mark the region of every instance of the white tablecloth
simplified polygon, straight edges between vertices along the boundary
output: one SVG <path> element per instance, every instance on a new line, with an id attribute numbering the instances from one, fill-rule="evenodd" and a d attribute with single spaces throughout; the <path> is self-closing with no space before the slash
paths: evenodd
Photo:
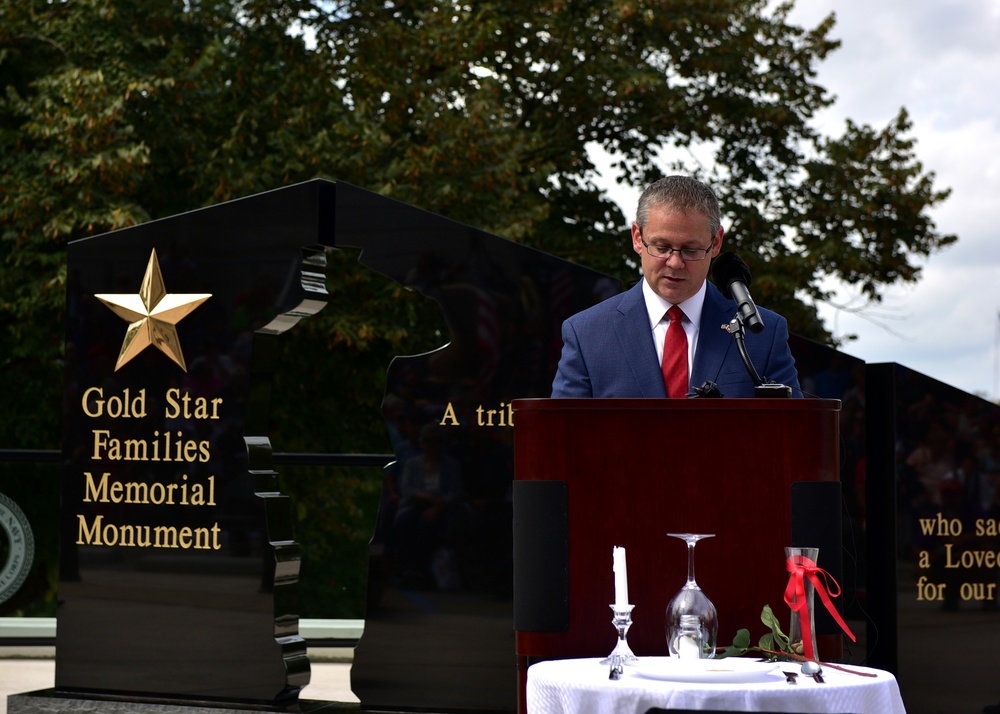
<path id="1" fill-rule="evenodd" d="M 643 714 L 652 707 L 700 710 L 786 712 L 807 712 L 817 714 L 906 714 L 897 682 L 890 672 L 851 665 L 851 670 L 877 675 L 870 678 L 827 668 L 823 671 L 824 684 L 817 683 L 811 677 L 799 675 L 794 685 L 787 683 L 783 677 L 774 676 L 763 682 L 743 683 L 695 683 L 664 681 L 642 677 L 634 668 L 626 667 L 621 680 L 609 680 L 609 666 L 600 664 L 600 659 L 576 659 L 538 662 L 529 668 L 527 675 L 526 701 L 528 714 Z M 780 662 L 779 671 L 799 671 L 798 665 Z M 646 658 L 643 666 L 649 666 L 654 658 Z"/>

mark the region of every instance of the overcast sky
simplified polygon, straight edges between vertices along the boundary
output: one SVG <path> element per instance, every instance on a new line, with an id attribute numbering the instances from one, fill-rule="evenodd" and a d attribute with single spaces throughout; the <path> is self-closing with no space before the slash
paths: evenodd
<path id="1" fill-rule="evenodd" d="M 913 288 L 898 287 L 887 291 L 884 312 L 892 315 L 891 332 L 842 311 L 824 310 L 823 315 L 838 334 L 855 333 L 860 337 L 844 350 L 867 361 L 894 361 L 959 388 L 996 398 L 996 347 L 1000 317 L 1000 237 L 994 227 L 1000 214 L 1000 0 L 799 0 L 792 20 L 811 26 L 831 11 L 837 13 L 834 34 L 843 45 L 820 66 L 818 81 L 838 96 L 835 106 L 821 119 L 827 133 L 839 133 L 845 116 L 881 128 L 905 105 L 912 119 L 917 155 L 927 170 L 935 171 L 938 187 L 950 187 L 953 195 L 931 213 L 939 231 L 959 236 L 959 242 L 927 260 L 921 281 Z"/>
<path id="2" fill-rule="evenodd" d="M 939 232 L 958 235 L 960 241 L 925 261 L 922 278 L 916 286 L 887 289 L 884 302 L 870 312 L 884 327 L 849 312 L 825 307 L 820 310 L 828 328 L 838 335 L 859 335 L 842 350 L 869 362 L 897 362 L 958 388 L 992 398 L 997 398 L 996 346 L 1000 329 L 1000 232 L 993 228 L 1000 218 L 1000 0 L 799 0 L 791 18 L 794 23 L 811 27 L 833 11 L 838 19 L 832 34 L 843 43 L 819 68 L 818 82 L 838 97 L 835 105 L 820 116 L 818 126 L 825 134 L 840 135 L 846 117 L 882 130 L 904 105 L 911 116 L 918 160 L 936 175 L 935 188 L 951 187 L 953 195 L 931 213 Z M 629 220 L 633 217 L 636 195 L 624 209 Z M 853 293 L 845 290 L 839 302 L 850 303 Z"/>

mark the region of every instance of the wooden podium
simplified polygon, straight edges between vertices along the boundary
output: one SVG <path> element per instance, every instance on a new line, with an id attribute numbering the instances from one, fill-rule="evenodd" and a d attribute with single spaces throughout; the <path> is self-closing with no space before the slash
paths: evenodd
<path id="1" fill-rule="evenodd" d="M 516 654 L 522 694 L 527 667 L 535 660 L 574 657 L 604 657 L 612 651 L 616 638 L 609 605 L 614 602 L 613 545 L 626 547 L 630 600 L 635 606 L 628 642 L 636 656 L 666 656 L 665 607 L 686 580 L 686 545 L 667 532 L 714 533 L 696 546 L 696 580 L 719 612 L 718 644 L 730 644 L 739 628 L 749 628 L 753 643 L 766 631 L 759 618 L 763 605 L 769 605 L 780 618 L 791 618 L 782 596 L 788 579 L 783 549 L 792 543 L 791 495 L 794 482 L 839 481 L 839 401 L 810 399 L 525 399 L 513 401 L 515 435 L 514 529 Z M 818 564 L 825 565 L 821 548 Z"/>

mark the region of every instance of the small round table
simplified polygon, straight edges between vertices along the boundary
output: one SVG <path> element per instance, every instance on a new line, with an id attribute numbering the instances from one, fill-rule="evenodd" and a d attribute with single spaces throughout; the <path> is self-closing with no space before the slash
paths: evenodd
<path id="1" fill-rule="evenodd" d="M 666 681 L 648 676 L 650 672 L 657 672 L 657 664 L 668 665 L 667 658 L 641 657 L 639 667 L 625 667 L 620 680 L 609 679 L 609 667 L 596 659 L 551 660 L 533 664 L 527 671 L 526 704 L 528 714 L 644 714 L 654 708 L 700 711 L 709 710 L 732 712 L 783 712 L 819 714 L 906 714 L 895 677 L 889 672 L 852 665 L 848 667 L 851 671 L 876 676 L 862 676 L 826 667 L 823 672 L 824 683 L 817 682 L 807 675 L 797 674 L 794 685 L 788 683 L 782 672 L 800 672 L 799 664 L 777 662 L 778 670 L 749 682 L 731 683 L 719 681 Z M 760 663 L 762 668 L 768 669 L 768 663 Z"/>

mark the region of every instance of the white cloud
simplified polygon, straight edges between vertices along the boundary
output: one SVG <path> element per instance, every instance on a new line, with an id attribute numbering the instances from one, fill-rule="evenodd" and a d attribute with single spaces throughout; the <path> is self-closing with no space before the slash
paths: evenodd
<path id="1" fill-rule="evenodd" d="M 834 11 L 838 20 L 832 34 L 843 43 L 819 68 L 818 82 L 837 96 L 837 103 L 821 117 L 820 128 L 829 133 L 840 133 L 845 116 L 880 129 L 905 105 L 912 121 L 917 155 L 925 170 L 935 172 L 937 188 L 952 188 L 952 196 L 931 212 L 938 231 L 959 236 L 958 243 L 925 261 L 922 278 L 916 286 L 895 286 L 886 292 L 884 307 L 873 312 L 887 312 L 896 319 L 886 321 L 891 331 L 855 316 L 825 308 L 820 312 L 838 334 L 856 333 L 860 337 L 844 350 L 868 361 L 895 361 L 964 390 L 997 396 L 995 368 L 1000 306 L 1000 237 L 996 228 L 1000 212 L 1000 94 L 994 90 L 1000 83 L 1000 1 L 962 0 L 916 3 L 907 0 L 810 0 L 798 4 L 790 20 L 809 27 Z M 846 289 L 839 298 L 845 303 L 853 291 Z"/>
<path id="2" fill-rule="evenodd" d="M 915 3 L 910 0 L 799 0 L 789 21 L 811 28 L 832 12 L 838 17 L 832 35 L 843 44 L 818 67 L 817 82 L 837 97 L 836 103 L 817 118 L 816 127 L 830 135 L 842 134 L 845 117 L 881 130 L 905 106 L 910 116 L 916 154 L 925 171 L 934 172 L 936 189 L 952 188 L 952 195 L 930 213 L 940 233 L 958 235 L 959 242 L 923 262 L 923 276 L 917 285 L 899 285 L 886 289 L 883 304 L 867 311 L 881 323 L 825 306 L 820 310 L 829 328 L 839 335 L 855 333 L 859 338 L 844 348 L 848 353 L 871 362 L 896 362 L 967 391 L 997 397 L 996 353 L 1000 340 L 1000 231 L 1000 94 L 1000 0 L 937 0 L 932 3 Z M 609 191 L 631 221 L 640 190 L 614 185 Z M 856 292 L 845 287 L 837 299 L 848 304 Z M 595 155 L 597 167 L 608 165 Z"/>

